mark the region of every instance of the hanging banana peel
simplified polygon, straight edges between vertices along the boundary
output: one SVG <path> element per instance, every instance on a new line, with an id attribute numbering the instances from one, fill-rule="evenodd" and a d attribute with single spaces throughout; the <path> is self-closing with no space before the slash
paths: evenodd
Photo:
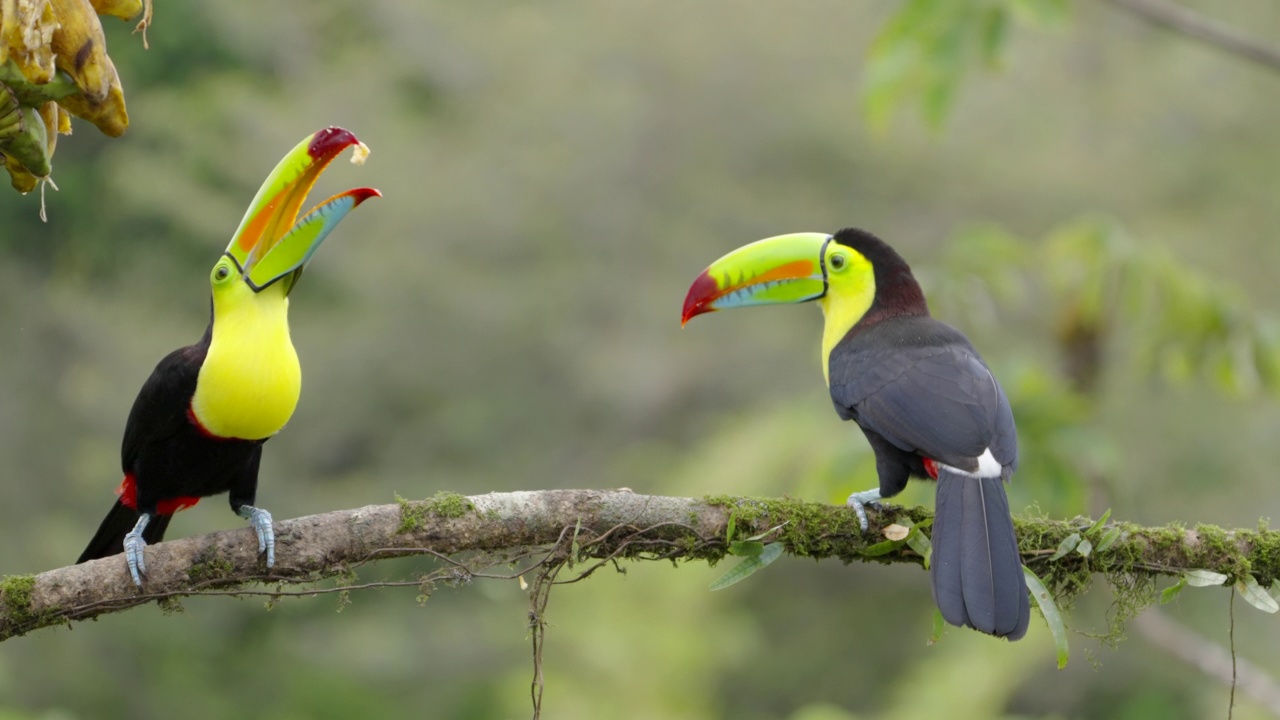
<path id="1" fill-rule="evenodd" d="M 0 0 L 0 157 L 15 189 L 25 194 L 50 176 L 58 134 L 71 134 L 71 114 L 88 121 L 108 136 L 117 137 L 125 132 L 129 122 L 121 79 L 109 55 L 99 13 L 127 20 L 143 13 L 136 30 L 145 31 L 151 19 L 151 0 Z"/>

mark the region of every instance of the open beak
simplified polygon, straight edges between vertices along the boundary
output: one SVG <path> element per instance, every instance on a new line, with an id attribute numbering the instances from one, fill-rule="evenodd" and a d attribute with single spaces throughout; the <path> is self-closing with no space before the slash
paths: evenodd
<path id="1" fill-rule="evenodd" d="M 734 250 L 713 263 L 694 281 L 687 294 L 682 311 L 682 326 L 696 315 L 728 308 L 767 304 L 796 303 L 818 299 L 826 293 L 827 287 L 823 257 L 831 235 L 824 233 L 796 233 L 767 238 Z"/>
<path id="2" fill-rule="evenodd" d="M 283 158 L 263 183 L 226 250 L 226 254 L 236 261 L 245 280 L 256 293 L 286 277 L 286 293 L 292 289 L 304 266 L 327 236 L 350 211 L 368 198 L 382 195 L 378 190 L 370 188 L 352 189 L 329 198 L 297 221 L 299 210 L 307 195 L 329 163 L 348 146 L 358 146 L 352 162 L 362 163 L 369 149 L 350 132 L 342 128 L 328 127 L 307 137 Z"/>

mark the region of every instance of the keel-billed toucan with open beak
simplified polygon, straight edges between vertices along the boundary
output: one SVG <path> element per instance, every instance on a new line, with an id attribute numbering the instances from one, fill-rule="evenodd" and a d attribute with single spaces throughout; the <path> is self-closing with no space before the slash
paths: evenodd
<path id="1" fill-rule="evenodd" d="M 379 191 L 369 188 L 352 189 L 331 197 L 297 221 L 302 202 L 327 165 L 346 148 L 356 146 L 354 160 L 362 162 L 368 150 L 350 131 L 332 126 L 307 137 L 280 161 L 258 192 L 226 250 L 210 272 L 212 317 L 201 339 L 164 357 L 140 390 L 128 417 L 122 447 L 123 478 L 117 501 L 80 557 L 80 562 L 124 552 L 133 581 L 140 585 L 145 572 L 144 546 L 161 540 L 173 513 L 195 505 L 200 498 L 228 492 L 231 508 L 254 526 L 268 568 L 274 565 L 274 537 L 271 514 L 254 506 L 262 444 L 285 426 L 294 411 L 301 389 L 300 365 L 287 326 L 288 298 L 311 256 L 347 213 Z"/>
<path id="2" fill-rule="evenodd" d="M 931 575 L 935 601 L 946 622 L 1014 640 L 1024 636 L 1029 623 L 1029 601 L 1004 486 L 1017 466 L 1016 428 L 1006 395 L 980 356 L 961 332 L 931 317 L 920 287 L 904 259 L 883 241 L 862 230 L 844 229 L 835 234 L 803 233 L 776 236 L 740 248 L 716 261 L 694 281 L 684 303 L 682 321 L 710 311 L 753 305 L 817 301 L 825 315 L 821 357 L 832 400 L 840 418 L 857 422 L 875 453 L 880 488 L 854 494 L 848 498 L 865 532 L 867 525 L 864 506 L 900 493 L 909 477 L 937 480 Z"/>

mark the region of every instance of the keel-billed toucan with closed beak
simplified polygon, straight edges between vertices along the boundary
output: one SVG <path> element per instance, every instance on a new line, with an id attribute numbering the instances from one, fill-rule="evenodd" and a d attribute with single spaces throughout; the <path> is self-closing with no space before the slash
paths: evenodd
<path id="1" fill-rule="evenodd" d="M 831 397 L 839 417 L 857 422 L 875 453 L 880 488 L 852 494 L 849 500 L 865 532 L 867 525 L 864 506 L 900 493 L 910 477 L 937 480 L 931 573 L 934 598 L 946 622 L 1014 640 L 1024 636 L 1029 623 L 1029 601 L 1004 486 L 1018 465 L 1016 430 L 1007 397 L 981 357 L 961 332 L 931 317 L 923 293 L 905 260 L 884 242 L 863 230 L 844 229 L 835 234 L 803 233 L 776 236 L 742 247 L 716 261 L 694 281 L 684 303 L 682 321 L 710 311 L 752 305 L 817 301 L 826 316 L 821 355 Z"/>
<path id="2" fill-rule="evenodd" d="M 307 137 L 280 161 L 258 192 L 226 250 L 211 270 L 211 320 L 197 343 L 174 351 L 162 359 L 141 389 L 128 416 L 122 447 L 123 480 L 116 494 L 120 496 L 77 562 L 124 553 L 134 582 L 140 585 L 145 572 L 144 546 L 160 541 L 174 512 L 196 505 L 200 498 L 229 492 L 230 508 L 254 526 L 268 568 L 274 565 L 274 537 L 271 514 L 254 506 L 262 444 L 285 426 L 294 411 L 301 388 L 300 366 L 287 326 L 288 297 L 316 249 L 349 211 L 380 192 L 370 188 L 353 189 L 331 197 L 295 223 L 303 201 L 325 168 L 344 148 L 356 146 L 354 161 L 361 162 L 369 150 L 346 130 L 332 126 Z"/>

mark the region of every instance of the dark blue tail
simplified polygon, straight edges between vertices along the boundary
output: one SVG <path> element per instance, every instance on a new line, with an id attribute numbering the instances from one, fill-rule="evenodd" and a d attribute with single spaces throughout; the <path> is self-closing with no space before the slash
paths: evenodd
<path id="1" fill-rule="evenodd" d="M 968 627 L 1013 641 L 1024 636 L 1028 628 L 1030 611 L 1028 595 L 1005 491 L 1000 477 L 978 478 L 964 475 L 940 465 L 936 495 L 936 507 L 932 538 L 933 549 L 931 571 L 934 599 L 944 619 L 954 625 Z"/>

